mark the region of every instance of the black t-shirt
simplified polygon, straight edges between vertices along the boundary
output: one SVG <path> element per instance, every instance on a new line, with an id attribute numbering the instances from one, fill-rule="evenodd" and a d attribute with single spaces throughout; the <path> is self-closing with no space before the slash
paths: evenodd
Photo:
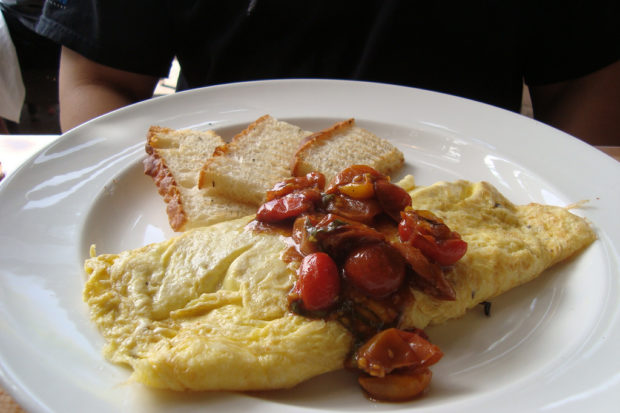
<path id="1" fill-rule="evenodd" d="M 26 27 L 31 30 L 35 30 L 35 28 L 42 10 L 44 4 L 44 0 L 0 0 L 0 10 L 4 13 L 9 15 L 13 18 L 17 20 Z"/>
<path id="2" fill-rule="evenodd" d="M 616 6 L 614 1 L 599 0 L 584 2 L 548 1 L 544 2 L 516 0 L 461 2 L 457 1 L 375 0 L 370 1 L 332 0 L 230 0 L 222 1 L 178 0 L 97 0 L 87 1 L 53 0 L 47 2 L 37 28 L 38 32 L 99 63 L 125 70 L 162 77 L 166 76 L 173 58 L 177 56 L 187 87 L 194 87 L 238 81 L 276 78 L 313 77 L 366 80 L 406 85 L 458 95 L 517 111 L 521 102 L 522 83 L 545 84 L 582 76 L 617 60 L 619 55 Z"/>

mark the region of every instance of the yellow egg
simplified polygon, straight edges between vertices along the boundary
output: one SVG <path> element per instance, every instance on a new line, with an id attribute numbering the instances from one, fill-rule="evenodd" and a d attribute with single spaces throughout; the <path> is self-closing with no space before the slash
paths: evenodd
<path id="1" fill-rule="evenodd" d="M 447 276 L 454 288 L 457 296 L 455 301 L 438 300 L 418 291 L 414 291 L 415 300 L 401 317 L 401 327 L 414 327 L 423 328 L 430 324 L 437 324 L 461 316 L 469 309 L 500 294 L 535 278 L 552 265 L 571 256 L 595 240 L 596 236 L 587 221 L 562 207 L 534 204 L 516 206 L 502 195 L 495 187 L 485 182 L 474 183 L 462 180 L 455 182 L 440 182 L 427 187 L 418 187 L 410 192 L 414 209 L 429 209 L 442 219 L 453 230 L 459 233 L 468 244 L 466 255 L 449 269 Z"/>
<path id="2" fill-rule="evenodd" d="M 133 368 L 133 377 L 138 381 L 157 388 L 205 390 L 247 390 L 285 388 L 317 375 L 340 368 L 351 344 L 349 333 L 339 323 L 308 319 L 289 313 L 287 295 L 294 282 L 294 272 L 279 257 L 287 245 L 279 235 L 244 230 L 250 217 L 189 231 L 171 240 L 118 254 L 101 255 L 87 260 L 84 266 L 89 277 L 84 290 L 84 298 L 90 308 L 92 317 L 106 339 L 105 356 L 113 362 L 127 364 Z"/>
<path id="3" fill-rule="evenodd" d="M 252 216 L 186 232 L 170 240 L 117 254 L 94 255 L 84 263 L 88 278 L 84 291 L 84 299 L 90 308 L 91 316 L 106 340 L 104 354 L 110 361 L 131 366 L 135 380 L 154 387 L 178 390 L 250 390 L 288 388 L 319 374 L 342 368 L 352 342 L 350 334 L 338 322 L 308 319 L 289 312 L 287 296 L 295 280 L 295 270 L 280 258 L 287 245 L 285 239 L 278 234 L 245 229 Z M 594 241 L 595 235 L 586 221 L 563 208 L 533 204 L 516 207 L 488 183 L 444 182 L 427 187 L 416 187 L 412 179 L 405 179 L 415 208 L 431 210 L 468 242 L 468 250 L 464 257 L 447 271 L 458 298 L 454 301 L 441 301 L 414 290 L 415 300 L 401 315 L 400 327 L 423 327 L 460 316 L 475 305 L 536 277 L 548 267 L 570 256 Z"/>

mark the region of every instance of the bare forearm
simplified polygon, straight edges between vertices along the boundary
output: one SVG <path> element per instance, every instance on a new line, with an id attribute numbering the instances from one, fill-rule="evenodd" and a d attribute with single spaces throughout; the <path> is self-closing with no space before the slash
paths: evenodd
<path id="1" fill-rule="evenodd" d="M 68 49 L 63 48 L 61 58 L 59 78 L 59 95 L 61 128 L 63 132 L 68 130 L 88 120 L 113 110 L 150 97 L 157 81 L 156 77 L 144 75 L 123 71 L 95 63 Z"/>
<path id="2" fill-rule="evenodd" d="M 93 118 L 129 104 L 134 103 L 132 99 L 108 87 L 96 84 L 85 84 L 63 90 L 60 94 L 60 118 L 61 128 L 63 132 L 68 130 Z"/>
<path id="3" fill-rule="evenodd" d="M 579 79 L 546 86 L 531 87 L 534 115 L 537 119 L 549 124 L 594 145 L 620 145 L 620 61 L 605 68 Z"/>

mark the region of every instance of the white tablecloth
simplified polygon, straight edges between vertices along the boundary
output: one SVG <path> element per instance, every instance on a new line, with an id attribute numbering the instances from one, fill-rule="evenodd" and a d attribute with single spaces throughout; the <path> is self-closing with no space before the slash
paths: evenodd
<path id="1" fill-rule="evenodd" d="M 0 161 L 2 170 L 6 176 L 14 172 L 21 164 L 38 151 L 59 137 L 58 135 L 0 135 Z"/>

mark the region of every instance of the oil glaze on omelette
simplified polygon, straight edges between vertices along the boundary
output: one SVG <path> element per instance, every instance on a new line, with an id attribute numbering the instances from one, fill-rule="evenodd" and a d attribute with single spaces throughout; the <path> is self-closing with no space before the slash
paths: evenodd
<path id="1" fill-rule="evenodd" d="M 253 216 L 189 231 L 167 241 L 116 254 L 93 255 L 84 263 L 88 279 L 83 293 L 93 318 L 106 340 L 105 355 L 112 362 L 130 365 L 135 381 L 158 388 L 204 390 L 247 390 L 288 388 L 319 374 L 342 368 L 352 345 L 352 336 L 339 322 L 305 318 L 290 312 L 287 297 L 295 281 L 295 263 L 287 263 L 280 258 L 288 246 L 285 237 L 275 232 L 257 232 L 246 229 Z M 573 255 L 594 241 L 595 235 L 586 221 L 563 208 L 535 204 L 515 206 L 489 184 L 461 181 L 414 188 L 409 179 L 406 186 L 411 196 L 413 207 L 432 211 L 468 243 L 467 254 L 446 273 L 457 298 L 453 301 L 440 300 L 412 290 L 415 299 L 405 307 L 399 322 L 399 328 L 421 328 L 461 316 L 471 307 L 534 278 L 550 266 Z"/>

